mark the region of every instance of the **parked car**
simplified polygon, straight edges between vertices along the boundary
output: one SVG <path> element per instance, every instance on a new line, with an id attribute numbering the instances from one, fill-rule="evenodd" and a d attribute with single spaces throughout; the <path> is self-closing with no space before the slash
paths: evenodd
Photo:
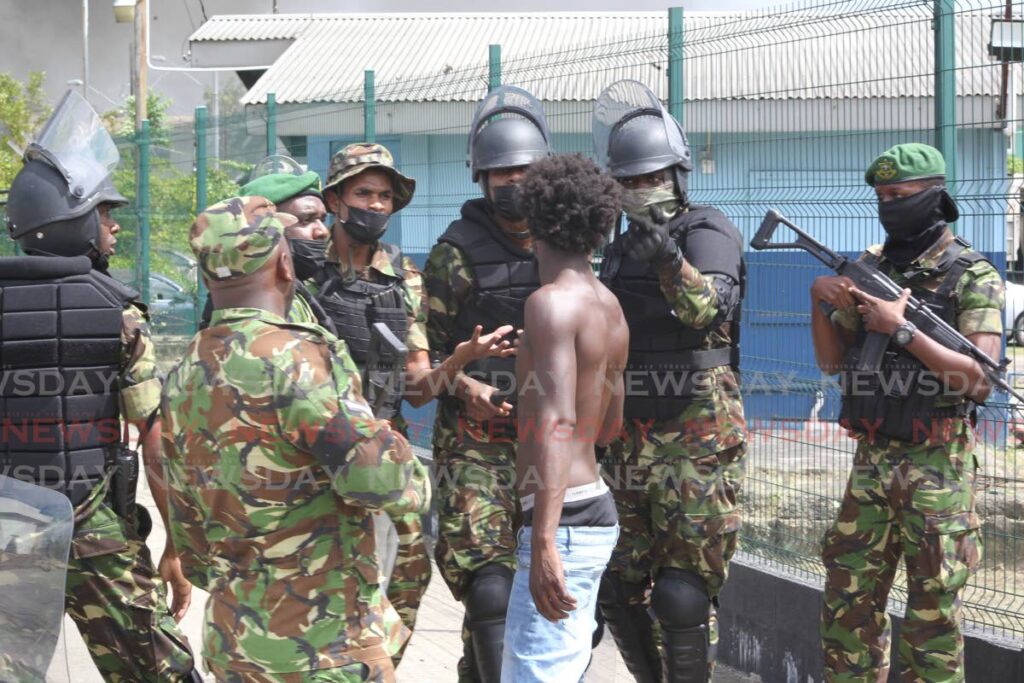
<path id="1" fill-rule="evenodd" d="M 192 336 L 196 330 L 196 316 L 194 296 L 177 282 L 164 274 L 150 272 L 150 301 L 149 308 L 152 329 L 155 334 Z M 116 279 L 133 287 L 134 272 L 124 269 L 114 269 L 109 272 Z"/>
<path id="2" fill-rule="evenodd" d="M 1005 289 L 1004 328 L 1008 336 L 1009 343 L 1024 346 L 1024 285 L 1006 281 Z"/>

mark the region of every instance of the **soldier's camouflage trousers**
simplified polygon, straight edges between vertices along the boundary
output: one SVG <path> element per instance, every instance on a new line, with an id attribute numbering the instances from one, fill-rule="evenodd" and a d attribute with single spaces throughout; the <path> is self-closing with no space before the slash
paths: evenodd
<path id="1" fill-rule="evenodd" d="M 394 680 L 393 675 L 387 678 L 370 676 L 369 669 L 365 664 L 357 663 L 344 666 L 305 672 L 279 673 L 246 673 L 225 669 L 208 662 L 207 666 L 218 683 L 389 683 Z"/>
<path id="2" fill-rule="evenodd" d="M 435 498 L 437 502 L 439 528 L 435 559 L 444 579 L 456 600 L 461 600 L 474 572 L 488 564 L 497 563 L 515 570 L 516 532 L 521 524 L 521 511 L 515 487 L 516 476 L 512 446 L 508 445 L 503 452 L 484 455 L 471 450 L 464 453 L 435 449 Z M 468 629 L 463 624 L 464 657 L 459 663 L 459 681 L 475 680 Z"/>
<path id="3" fill-rule="evenodd" d="M 899 681 L 942 683 L 963 681 L 963 640 L 959 628 L 961 590 L 981 559 L 980 523 L 974 507 L 974 478 L 976 465 L 969 433 L 955 440 L 935 446 L 879 442 L 874 445 L 859 443 L 854 464 L 836 522 L 824 538 L 823 561 L 826 573 L 822 627 L 826 680 L 836 683 L 885 681 L 890 667 L 890 622 L 884 607 L 901 557 L 905 557 L 908 595 L 898 650 Z"/>
<path id="4" fill-rule="evenodd" d="M 66 610 L 75 622 L 96 665 L 106 680 L 112 683 L 163 682 L 188 680 L 194 661 L 188 642 L 167 610 L 165 585 L 157 576 L 149 550 L 135 527 L 116 515 L 105 500 L 108 484 L 104 481 L 75 509 L 75 529 L 67 575 Z M 139 508 L 141 516 L 149 513 Z"/>
<path id="5" fill-rule="evenodd" d="M 397 536 L 397 545 L 394 564 L 390 576 L 386 593 L 388 600 L 398 613 L 404 625 L 411 633 L 414 628 L 419 607 L 429 584 L 431 575 L 431 565 L 424 540 L 422 519 L 418 513 L 411 513 L 391 520 Z M 393 658 L 396 669 L 410 640 L 406 640 L 400 652 Z"/>
<path id="6" fill-rule="evenodd" d="M 682 569 L 702 577 L 709 594 L 715 601 L 727 577 L 729 562 L 738 546 L 741 517 L 736 503 L 743 479 L 746 444 L 741 443 L 718 453 L 689 454 L 684 442 L 688 436 L 684 431 L 645 431 L 627 427 L 627 437 L 612 443 L 602 459 L 602 470 L 616 501 L 621 532 L 608 569 L 618 574 L 621 581 L 649 586 L 660 570 L 667 567 Z M 713 667 L 718 638 L 717 618 L 712 608 L 709 626 L 709 665 Z M 633 592 L 637 600 L 649 600 L 648 590 Z"/>

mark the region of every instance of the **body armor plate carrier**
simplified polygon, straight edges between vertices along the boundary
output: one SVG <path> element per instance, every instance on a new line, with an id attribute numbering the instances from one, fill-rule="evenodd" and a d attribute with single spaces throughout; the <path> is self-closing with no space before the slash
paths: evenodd
<path id="1" fill-rule="evenodd" d="M 463 210 L 463 215 L 475 216 L 475 220 L 465 218 L 453 222 L 438 241 L 456 246 L 462 253 L 472 269 L 474 284 L 472 296 L 460 309 L 455 322 L 455 333 L 445 352 L 450 355 L 457 344 L 470 339 L 476 325 L 481 325 L 485 333 L 508 323 L 516 330 L 523 329 L 526 298 L 540 287 L 539 275 L 533 253 L 518 246 L 506 237 L 487 212 L 485 199 L 469 200 Z M 503 358 L 488 357 L 466 365 L 465 372 L 471 377 L 495 387 L 504 400 L 516 405 L 515 357 Z M 515 438 L 515 415 L 505 418 L 495 418 L 480 426 L 484 432 L 500 438 Z M 460 414 L 464 414 L 462 402 L 450 396 L 442 400 L 458 401 Z"/>
<path id="2" fill-rule="evenodd" d="M 862 325 L 844 361 L 845 370 L 840 377 L 843 395 L 840 423 L 846 427 L 862 433 L 878 433 L 886 437 L 921 444 L 934 434 L 941 434 L 943 426 L 953 419 L 959 419 L 974 413 L 974 403 L 962 396 L 956 396 L 952 405 L 935 407 L 936 400 L 944 397 L 946 391 L 938 376 L 930 371 L 914 356 L 907 351 L 890 343 L 884 356 L 881 369 L 878 373 L 857 372 L 856 368 L 867 334 Z M 909 284 L 913 296 L 929 306 L 936 315 L 955 328 L 956 324 L 956 287 L 964 272 L 976 263 L 987 260 L 981 253 L 966 250 L 970 245 L 957 237 L 941 257 L 939 265 L 925 280 L 944 274 L 937 289 L 932 291 L 913 283 Z M 863 258 L 877 268 L 880 264 L 880 257 L 869 253 Z"/>
<path id="3" fill-rule="evenodd" d="M 720 323 L 703 329 L 696 329 L 679 321 L 661 290 L 658 274 L 650 264 L 634 260 L 622 252 L 617 241 L 607 249 L 602 264 L 601 279 L 618 298 L 630 331 L 629 357 L 625 371 L 626 393 L 624 416 L 629 419 L 670 419 L 679 415 L 685 410 L 695 393 L 706 381 L 701 371 L 723 366 L 739 367 L 739 339 L 740 305 L 738 301 Z M 671 221 L 670 230 L 688 261 L 703 274 L 726 276 L 740 287 L 741 297 L 745 286 L 745 267 L 741 258 L 742 245 L 739 233 L 725 215 L 711 207 L 691 205 L 690 209 Z M 708 335 L 726 325 L 731 345 L 710 349 L 703 348 Z M 687 244 L 690 231 L 698 225 L 715 239 Z"/>
<path id="4" fill-rule="evenodd" d="M 138 294 L 109 277 L 94 270 L 88 258 L 25 256 L 0 259 L 0 412 L 3 434 L 0 456 L 0 473 L 64 492 L 75 506 L 101 481 L 114 461 L 121 438 L 118 396 L 124 307 Z"/>
<path id="5" fill-rule="evenodd" d="M 382 282 L 373 282 L 358 278 L 343 280 L 335 263 L 324 263 L 315 277 L 318 287 L 315 299 L 328 317 L 332 320 L 338 336 L 346 342 L 354 362 L 360 370 L 364 393 L 374 386 L 388 386 L 391 390 L 388 397 L 379 408 L 379 418 L 389 419 L 398 413 L 402 397 L 403 387 L 390 387 L 389 382 L 393 367 L 370 368 L 371 326 L 381 321 L 404 343 L 408 333 L 408 316 L 403 297 L 404 275 L 401 252 L 396 245 L 382 244 L 396 276 L 385 276 Z M 366 399 L 375 405 L 374 397 L 367 395 Z"/>

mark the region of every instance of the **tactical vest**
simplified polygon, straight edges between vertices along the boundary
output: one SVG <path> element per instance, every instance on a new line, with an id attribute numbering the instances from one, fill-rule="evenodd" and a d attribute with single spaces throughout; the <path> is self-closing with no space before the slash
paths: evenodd
<path id="1" fill-rule="evenodd" d="M 401 251 L 396 245 L 382 244 L 394 271 L 395 276 L 383 276 L 383 282 L 371 282 L 358 277 L 346 282 L 334 263 L 325 263 L 315 277 L 318 287 L 315 299 L 336 328 L 338 337 L 346 342 L 354 362 L 361 371 L 364 392 L 370 389 L 371 373 L 390 374 L 392 368 L 368 368 L 373 323 L 382 322 L 404 343 L 408 333 L 408 318 L 403 296 L 404 276 Z M 401 402 L 402 388 L 396 386 L 377 417 L 389 417 L 397 414 Z"/>
<path id="2" fill-rule="evenodd" d="M 3 434 L 0 444 L 0 473 L 64 492 L 75 506 L 84 500 L 112 465 L 121 439 L 118 401 L 123 310 L 138 294 L 105 275 L 93 270 L 89 258 L 26 256 L 0 258 L 0 412 Z"/>
<path id="3" fill-rule="evenodd" d="M 450 356 L 457 344 L 471 339 L 476 326 L 481 325 L 485 333 L 508 323 L 516 330 L 523 329 L 526 298 L 540 287 L 539 272 L 532 252 L 515 244 L 494 224 L 461 219 L 452 223 L 438 241 L 458 247 L 471 267 L 474 279 L 472 297 L 461 306 L 455 321 L 454 334 L 445 350 Z M 515 358 L 488 357 L 468 364 L 464 370 L 469 376 L 497 388 L 501 398 L 515 406 L 518 396 L 515 378 Z M 515 434 L 515 417 L 496 418 L 481 426 L 484 431 L 500 438 L 513 438 Z M 458 400 L 460 413 L 465 406 Z M 449 396 L 446 400 L 457 400 Z"/>
<path id="4" fill-rule="evenodd" d="M 697 329 L 680 322 L 662 292 L 657 271 L 648 263 L 635 260 L 623 253 L 617 240 L 606 249 L 601 270 L 601 279 L 618 298 L 630 331 L 629 355 L 624 375 L 626 386 L 624 417 L 629 418 L 663 420 L 681 415 L 697 391 L 707 384 L 708 376 L 700 371 L 723 366 L 739 367 L 739 340 L 740 304 L 736 305 L 719 326 Z M 687 231 L 700 222 L 734 241 L 739 238 L 736 229 L 722 213 L 710 207 L 691 205 L 689 210 L 671 221 L 670 231 L 690 263 L 702 271 L 719 272 L 718 268 L 705 265 L 736 258 L 731 253 L 696 254 L 687 248 Z M 726 324 L 731 344 L 720 348 L 704 349 L 707 337 Z M 742 294 L 745 289 L 745 267 L 741 258 L 736 278 Z"/>
<path id="5" fill-rule="evenodd" d="M 840 423 L 850 429 L 863 433 L 877 433 L 890 438 L 913 443 L 924 443 L 934 434 L 942 434 L 942 426 L 952 419 L 965 417 L 973 412 L 975 404 L 961 395 L 951 396 L 956 402 L 952 405 L 935 407 L 936 399 L 947 397 L 939 378 L 907 350 L 890 343 L 886 350 L 881 369 L 878 373 L 858 372 L 856 368 L 867 337 L 867 332 L 862 325 L 844 360 L 844 371 L 840 377 L 843 394 Z M 932 273 L 931 277 L 945 273 L 937 289 L 933 292 L 920 285 L 921 279 L 908 285 L 913 295 L 949 325 L 956 328 L 956 287 L 964 273 L 976 263 L 987 260 L 982 254 L 972 251 L 964 253 L 970 244 L 957 237 L 940 259 L 940 264 Z M 864 258 L 865 262 L 877 268 L 881 262 L 881 256 L 869 253 Z"/>

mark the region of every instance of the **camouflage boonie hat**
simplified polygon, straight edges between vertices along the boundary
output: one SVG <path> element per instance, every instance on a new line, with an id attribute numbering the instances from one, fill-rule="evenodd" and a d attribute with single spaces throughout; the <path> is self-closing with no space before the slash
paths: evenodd
<path id="1" fill-rule="evenodd" d="M 415 190 L 415 180 L 404 175 L 395 168 L 393 157 L 387 148 L 380 144 L 363 142 L 348 145 L 332 156 L 328 174 L 328 181 L 322 190 L 325 192 L 337 186 L 345 180 L 371 169 L 380 169 L 392 176 L 394 197 L 393 202 L 394 207 L 392 213 L 396 213 L 406 206 L 411 200 Z"/>
<path id="2" fill-rule="evenodd" d="M 892 147 L 874 160 L 865 173 L 865 181 L 869 186 L 884 185 L 916 180 L 944 178 L 946 168 L 944 158 L 938 149 L 922 143 L 906 143 Z"/>
<path id="3" fill-rule="evenodd" d="M 276 206 L 263 197 L 251 196 L 230 199 L 212 206 L 198 215 L 191 228 L 189 243 L 205 275 L 212 280 L 220 281 L 249 275 L 257 271 L 270 260 L 278 244 L 283 241 L 286 222 L 281 214 L 275 214 Z"/>

